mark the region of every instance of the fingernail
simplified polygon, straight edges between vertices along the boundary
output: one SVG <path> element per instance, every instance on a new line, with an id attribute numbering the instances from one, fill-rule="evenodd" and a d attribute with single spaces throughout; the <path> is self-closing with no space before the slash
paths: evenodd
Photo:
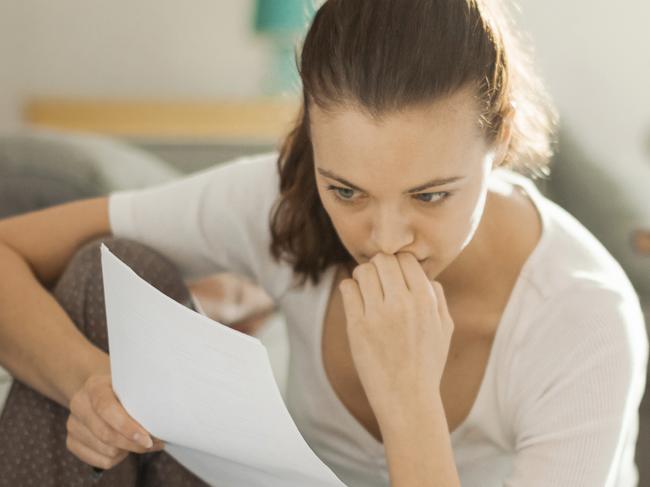
<path id="1" fill-rule="evenodd" d="M 151 438 L 147 435 L 142 435 L 139 433 L 135 433 L 133 437 L 134 441 L 135 441 L 141 445 L 146 448 L 150 448 L 153 446 L 153 442 Z"/>

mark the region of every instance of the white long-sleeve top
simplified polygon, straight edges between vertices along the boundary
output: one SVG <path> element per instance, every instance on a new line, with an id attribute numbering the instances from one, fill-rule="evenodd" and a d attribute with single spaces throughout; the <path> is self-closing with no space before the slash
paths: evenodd
<path id="1" fill-rule="evenodd" d="M 645 387 L 648 340 L 638 297 L 621 267 L 595 238 L 572 216 L 542 195 L 529 179 L 501 168 L 492 174 L 523 188 L 536 206 L 542 221 L 542 237 L 522 268 L 497 329 L 479 392 L 467 419 L 450 434 L 456 464 L 463 487 L 557 487 L 636 486 L 638 477 L 634 457 L 638 428 L 638 407 Z M 286 318 L 290 350 L 286 396 L 287 406 L 300 432 L 317 455 L 350 487 L 389 486 L 384 446 L 368 433 L 342 404 L 325 376 L 321 352 L 322 325 L 335 270 L 327 269 L 319 284 L 292 288 L 292 269 L 288 263 L 275 261 L 270 254 L 269 213 L 278 196 L 277 153 L 235 160 L 153 188 L 111 194 L 109 201 L 110 223 L 113 235 L 137 240 L 159 251 L 173 261 L 187 279 L 225 271 L 243 274 L 260 284 L 274 300 Z"/>

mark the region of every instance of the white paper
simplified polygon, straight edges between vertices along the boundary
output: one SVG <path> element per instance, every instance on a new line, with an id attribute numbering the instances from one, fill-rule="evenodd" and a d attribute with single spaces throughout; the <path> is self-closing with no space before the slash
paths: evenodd
<path id="1" fill-rule="evenodd" d="M 171 299 L 146 282 L 102 245 L 101 254 L 113 388 L 127 412 L 149 432 L 166 442 L 166 451 L 210 485 L 240 487 L 346 487 L 313 452 L 300 434 L 285 406 L 274 378 L 266 350 L 257 338 L 241 333 L 195 312 Z"/>

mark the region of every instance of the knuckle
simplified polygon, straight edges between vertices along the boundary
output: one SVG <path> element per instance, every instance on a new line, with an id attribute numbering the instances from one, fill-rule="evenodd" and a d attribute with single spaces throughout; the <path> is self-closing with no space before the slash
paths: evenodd
<path id="1" fill-rule="evenodd" d="M 430 284 L 429 286 L 426 286 L 426 294 L 428 301 L 432 302 L 436 302 L 437 300 L 437 295 L 434 284 Z"/>
<path id="2" fill-rule="evenodd" d="M 387 295 L 385 301 L 391 308 L 401 311 L 405 311 L 416 306 L 417 302 L 414 296 L 407 290 L 403 291 L 397 290 L 392 293 Z"/>
<path id="3" fill-rule="evenodd" d="M 411 310 L 417 308 L 418 302 L 417 297 L 412 294 L 407 292 L 402 295 L 400 301 L 406 310 Z"/>
<path id="4" fill-rule="evenodd" d="M 125 414 L 121 408 L 114 404 L 110 411 L 112 418 L 112 425 L 119 431 L 123 433 L 127 426 L 127 422 L 125 418 Z"/>
<path id="5" fill-rule="evenodd" d="M 104 401 L 102 397 L 95 394 L 89 394 L 89 400 L 91 408 L 95 411 L 99 413 L 103 409 L 104 405 Z"/>
<path id="6" fill-rule="evenodd" d="M 437 301 L 434 296 L 432 292 L 425 292 L 420 295 L 423 308 L 428 311 L 436 312 L 437 308 Z"/>
<path id="7" fill-rule="evenodd" d="M 112 436 L 108 429 L 102 426 L 96 434 L 98 439 L 102 442 L 106 444 L 110 444 L 112 441 Z"/>
<path id="8" fill-rule="evenodd" d="M 352 275 L 353 279 L 358 281 L 361 275 L 361 266 L 358 266 L 353 270 Z"/>
<path id="9" fill-rule="evenodd" d="M 396 300 L 391 303 L 391 309 L 397 316 L 406 318 L 412 314 L 413 309 L 409 302 L 408 298 Z"/>
<path id="10" fill-rule="evenodd" d="M 400 265 L 402 265 L 408 262 L 412 259 L 414 259 L 415 258 L 411 255 L 413 254 L 403 253 L 397 253 L 396 257 Z"/>
<path id="11" fill-rule="evenodd" d="M 106 413 L 110 411 L 111 405 L 111 403 L 104 395 L 96 400 L 97 409 L 96 409 L 98 413 Z"/>
<path id="12" fill-rule="evenodd" d="M 98 412 L 110 412 L 110 409 L 114 407 L 115 399 L 113 395 L 111 390 L 102 389 L 104 390 L 98 390 L 92 394 L 90 394 L 90 400 L 94 410 Z"/>
<path id="13" fill-rule="evenodd" d="M 448 320 L 448 326 L 451 332 L 452 331 L 455 329 L 455 324 L 453 320 Z"/>
<path id="14" fill-rule="evenodd" d="M 112 400 L 106 398 L 102 400 L 97 411 L 100 416 L 105 419 L 109 417 L 115 416 L 118 411 L 116 405 Z"/>
<path id="15" fill-rule="evenodd" d="M 390 313 L 392 310 L 381 304 L 377 306 L 369 306 L 365 311 L 365 317 L 360 315 L 356 321 L 360 323 L 364 321 L 364 319 L 370 322 L 374 322 L 382 318 L 387 308 Z"/>
<path id="16" fill-rule="evenodd" d="M 117 459 L 123 451 L 118 448 L 113 446 L 108 446 L 107 451 L 107 455 L 112 459 Z"/>
<path id="17" fill-rule="evenodd" d="M 356 267 L 353 274 L 355 273 L 362 276 L 366 274 L 371 271 L 373 267 L 374 267 L 372 263 L 363 263 Z"/>
<path id="18" fill-rule="evenodd" d="M 79 406 L 78 407 L 79 399 L 79 393 L 75 393 L 77 394 L 74 394 L 70 401 L 69 406 L 69 410 L 72 412 L 76 411 Z"/>
<path id="19" fill-rule="evenodd" d="M 434 281 L 434 284 L 437 290 L 439 291 L 440 295 L 444 295 L 444 289 L 442 285 L 437 281 Z"/>

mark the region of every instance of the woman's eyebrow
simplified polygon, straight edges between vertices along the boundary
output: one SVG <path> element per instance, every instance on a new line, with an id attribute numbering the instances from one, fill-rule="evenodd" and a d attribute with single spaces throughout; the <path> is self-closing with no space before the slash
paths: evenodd
<path id="1" fill-rule="evenodd" d="M 418 192 L 433 187 L 440 186 L 465 179 L 466 177 L 456 176 L 452 177 L 435 179 L 418 186 L 405 191 L 403 193 L 409 194 Z M 324 176 L 335 180 L 350 187 L 351 188 L 361 192 L 368 193 L 367 191 L 328 170 L 317 167 L 317 171 Z"/>

